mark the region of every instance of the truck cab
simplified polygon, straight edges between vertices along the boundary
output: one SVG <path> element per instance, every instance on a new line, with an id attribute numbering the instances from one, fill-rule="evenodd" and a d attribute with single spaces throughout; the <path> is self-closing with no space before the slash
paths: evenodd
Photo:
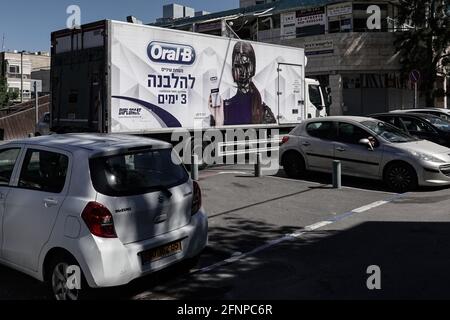
<path id="1" fill-rule="evenodd" d="M 318 117 L 327 117 L 327 111 L 326 109 L 327 105 L 324 94 L 320 85 L 319 81 L 313 79 L 305 78 L 306 86 L 306 103 L 307 117 L 308 119 Z"/>

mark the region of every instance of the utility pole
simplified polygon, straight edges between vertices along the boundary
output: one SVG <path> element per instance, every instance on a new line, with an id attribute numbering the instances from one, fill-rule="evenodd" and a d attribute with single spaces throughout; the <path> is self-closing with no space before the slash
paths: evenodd
<path id="1" fill-rule="evenodd" d="M 22 104 L 23 102 L 23 57 L 24 51 L 22 51 L 20 52 L 21 56 L 21 65 L 20 69 L 21 68 L 20 72 L 21 76 L 21 86 L 20 99 Z"/>
<path id="2" fill-rule="evenodd" d="M 5 33 L 3 33 L 2 40 L 2 44 L 1 51 L 5 51 Z"/>
<path id="3" fill-rule="evenodd" d="M 37 81 L 34 81 L 33 86 L 34 86 L 35 100 L 35 133 L 38 132 L 39 118 L 39 98 Z"/>

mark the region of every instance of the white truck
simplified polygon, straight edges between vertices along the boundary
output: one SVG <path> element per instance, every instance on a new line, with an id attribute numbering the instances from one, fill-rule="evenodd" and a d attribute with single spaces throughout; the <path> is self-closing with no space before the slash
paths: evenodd
<path id="1" fill-rule="evenodd" d="M 51 129 L 56 132 L 91 132 L 135 134 L 165 138 L 176 129 L 198 130 L 237 128 L 279 128 L 289 130 L 304 119 L 326 115 L 325 100 L 318 81 L 305 78 L 306 59 L 303 49 L 214 36 L 108 20 L 83 25 L 80 29 L 52 32 L 51 79 Z"/>

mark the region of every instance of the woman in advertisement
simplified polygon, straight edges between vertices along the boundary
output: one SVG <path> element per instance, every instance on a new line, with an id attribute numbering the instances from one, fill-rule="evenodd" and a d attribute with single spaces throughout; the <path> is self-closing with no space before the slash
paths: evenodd
<path id="1" fill-rule="evenodd" d="M 254 49 L 250 43 L 246 42 L 237 42 L 234 47 L 232 55 L 232 67 L 233 79 L 237 86 L 237 92 L 235 96 L 227 100 L 223 100 L 217 92 L 211 94 L 209 101 L 209 108 L 212 114 L 211 121 L 211 126 L 219 127 L 224 126 L 246 125 L 271 124 L 276 123 L 276 119 L 273 113 L 270 109 L 263 101 L 260 93 L 252 80 L 256 73 L 256 57 Z"/>

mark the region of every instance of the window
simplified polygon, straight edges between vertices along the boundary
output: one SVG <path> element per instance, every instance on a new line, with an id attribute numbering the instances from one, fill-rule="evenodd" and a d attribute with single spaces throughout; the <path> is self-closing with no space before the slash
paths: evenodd
<path id="1" fill-rule="evenodd" d="M 368 139 L 372 135 L 365 130 L 359 127 L 352 124 L 346 123 L 339 123 L 339 129 L 338 140 L 341 142 L 355 144 L 359 144 L 360 139 Z"/>
<path id="2" fill-rule="evenodd" d="M 330 140 L 334 139 L 336 136 L 336 129 L 334 123 L 330 121 L 326 121 L 328 122 L 315 122 L 308 125 L 306 129 L 308 134 L 313 137 Z"/>
<path id="3" fill-rule="evenodd" d="M 376 118 L 381 120 L 382 121 L 386 122 L 394 126 L 396 126 L 396 122 L 395 117 L 391 116 L 377 116 Z"/>
<path id="4" fill-rule="evenodd" d="M 19 180 L 19 187 L 34 190 L 53 193 L 61 193 L 64 188 L 68 166 L 68 157 L 64 155 L 52 152 L 33 150 L 28 150 L 25 157 Z"/>
<path id="5" fill-rule="evenodd" d="M 149 193 L 163 189 L 169 189 L 187 182 L 189 178 L 185 168 L 180 164 L 175 163 L 176 155 L 171 149 L 166 149 L 162 150 L 146 150 L 113 156 L 90 159 L 90 170 L 94 188 L 99 192 L 108 196 L 129 196 Z"/>
<path id="6" fill-rule="evenodd" d="M 418 140 L 413 137 L 397 128 L 391 125 L 384 122 L 374 121 L 365 121 L 360 124 L 366 127 L 379 136 L 385 139 L 390 142 L 395 143 L 404 143 Z"/>
<path id="7" fill-rule="evenodd" d="M 16 148 L 12 149 L 0 150 L 0 186 L 8 186 L 13 172 L 16 161 L 20 152 L 20 148 Z"/>
<path id="8" fill-rule="evenodd" d="M 418 119 L 407 117 L 402 117 L 401 120 L 409 132 L 431 133 L 434 133 L 434 129 L 424 122 Z"/>
<path id="9" fill-rule="evenodd" d="M 425 114 L 430 114 L 441 118 L 445 120 L 450 121 L 450 115 L 448 115 L 438 112 L 419 111 L 415 111 L 415 112 Z"/>
<path id="10" fill-rule="evenodd" d="M 20 72 L 20 68 L 19 66 L 11 65 L 10 64 L 8 72 L 11 74 L 19 74 Z"/>
<path id="11" fill-rule="evenodd" d="M 7 89 L 9 90 L 8 91 L 11 93 L 15 93 L 19 94 L 20 93 L 20 89 L 18 88 L 11 87 Z"/>
<path id="12" fill-rule="evenodd" d="M 321 92 L 320 87 L 319 85 L 309 85 L 309 92 L 310 102 L 317 108 L 325 107 L 323 105 Z"/>

